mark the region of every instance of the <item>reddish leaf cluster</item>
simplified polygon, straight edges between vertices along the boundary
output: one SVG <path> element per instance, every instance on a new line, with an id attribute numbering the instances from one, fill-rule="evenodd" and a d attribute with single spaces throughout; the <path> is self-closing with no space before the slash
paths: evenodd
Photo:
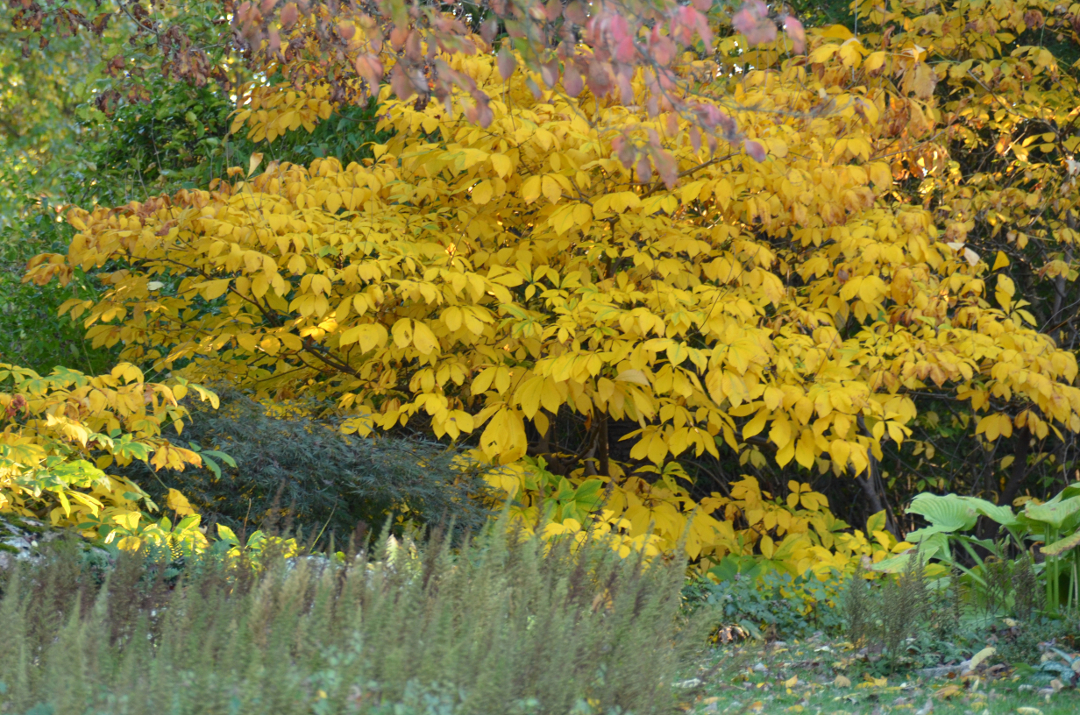
<path id="1" fill-rule="evenodd" d="M 432 99 L 450 104 L 456 89 L 469 99 L 462 106 L 467 118 L 484 126 L 491 120 L 490 97 L 469 77 L 456 72 L 439 55 L 445 53 L 497 52 L 497 71 L 505 81 L 520 69 L 535 73 L 539 81 L 527 78 L 527 86 L 539 97 L 541 83 L 551 89 L 558 84 L 572 97 L 587 89 L 594 97 L 633 103 L 632 77 L 643 67 L 649 94 L 646 109 L 651 117 L 669 112 L 696 120 L 694 143 L 715 149 L 719 139 L 738 145 L 744 140 L 729 117 L 693 99 L 686 80 L 674 66 L 686 50 L 706 57 L 713 49 L 712 2 L 704 0 L 683 4 L 674 1 L 610 0 L 587 4 L 554 0 L 544 4 L 520 0 L 490 0 L 447 14 L 445 5 L 427 0 L 375 0 L 368 3 L 247 1 L 238 6 L 233 22 L 239 37 L 253 57 L 289 59 L 292 48 L 303 48 L 307 62 L 288 62 L 292 82 L 311 81 L 313 69 L 330 85 L 335 102 L 353 94 L 366 100 L 385 76 L 397 97 L 415 98 L 421 108 Z M 751 45 L 775 39 L 780 22 L 796 52 L 805 49 L 805 32 L 800 22 L 790 15 L 771 16 L 765 4 L 757 0 L 736 13 L 732 22 Z M 673 164 L 657 146 L 639 147 L 627 143 L 622 160 L 640 168 L 643 177 L 655 170 L 668 182 L 675 174 L 663 168 Z M 754 158 L 765 155 L 762 146 L 750 141 L 743 146 Z M 349 57 L 344 74 L 335 64 L 334 57 Z M 282 32 L 291 38 L 282 52 Z M 498 48 L 493 47 L 501 31 L 504 35 Z"/>

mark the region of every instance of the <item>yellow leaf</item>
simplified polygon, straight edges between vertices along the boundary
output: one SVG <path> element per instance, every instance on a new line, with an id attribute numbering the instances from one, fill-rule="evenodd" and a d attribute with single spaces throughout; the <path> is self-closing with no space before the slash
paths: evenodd
<path id="1" fill-rule="evenodd" d="M 195 514 L 194 510 L 185 496 L 180 492 L 173 488 L 169 488 L 166 503 L 168 508 L 174 511 L 181 516 L 186 516 Z"/>
<path id="2" fill-rule="evenodd" d="M 795 452 L 796 461 L 805 468 L 813 467 L 815 455 L 813 434 L 808 430 L 803 430 L 799 439 Z"/>
<path id="3" fill-rule="evenodd" d="M 816 48 L 810 53 L 809 62 L 816 64 L 828 62 L 836 53 L 841 47 L 836 44 L 825 44 Z"/>
<path id="4" fill-rule="evenodd" d="M 259 152 L 255 152 L 250 155 L 247 176 L 249 177 L 253 174 L 260 164 L 263 158 L 263 153 Z"/>
<path id="5" fill-rule="evenodd" d="M 112 515 L 112 521 L 122 527 L 130 531 L 134 531 L 137 527 L 138 523 L 142 517 L 142 513 L 132 511 L 116 513 Z"/>
<path id="6" fill-rule="evenodd" d="M 635 369 L 630 369 L 622 372 L 614 379 L 618 382 L 628 382 L 648 387 L 650 384 L 647 377 L 643 371 Z"/>
<path id="7" fill-rule="evenodd" d="M 880 68 L 884 65 L 886 58 L 886 53 L 883 51 L 874 51 L 866 59 L 863 65 L 865 71 L 872 72 Z"/>
<path id="8" fill-rule="evenodd" d="M 869 165 L 869 175 L 871 180 L 878 189 L 885 189 L 891 187 L 893 180 L 892 171 L 888 164 L 883 162 L 875 162 Z"/>
<path id="9" fill-rule="evenodd" d="M 1003 251 L 998 251 L 995 261 L 991 270 L 996 271 L 1002 268 L 1007 267 L 1010 263 L 1009 259 Z"/>
<path id="10" fill-rule="evenodd" d="M 254 335 L 247 333 L 243 333 L 235 336 L 238 345 L 245 350 L 249 352 L 255 352 L 258 347 L 258 338 Z"/>
<path id="11" fill-rule="evenodd" d="M 553 204 L 558 203 L 562 195 L 562 187 L 554 177 L 550 175 L 545 175 L 542 180 L 542 192 L 549 202 Z"/>
<path id="12" fill-rule="evenodd" d="M 275 336 L 265 336 L 260 343 L 260 348 L 269 355 L 276 356 L 280 351 L 281 343 Z"/>
<path id="13" fill-rule="evenodd" d="M 993 647 L 987 647 L 974 654 L 972 657 L 967 663 L 966 671 L 974 671 L 985 661 L 996 653 L 996 649 Z"/>
<path id="14" fill-rule="evenodd" d="M 500 177 L 507 177 L 512 171 L 512 163 L 509 157 L 502 154 L 496 153 L 489 157 L 493 168 Z"/>
<path id="15" fill-rule="evenodd" d="M 223 295 L 228 289 L 231 279 L 225 278 L 223 279 L 210 280 L 199 284 L 197 288 L 206 300 L 213 300 Z"/>
<path id="16" fill-rule="evenodd" d="M 919 62 L 913 71 L 909 69 L 909 76 L 908 89 L 914 93 L 919 99 L 928 99 L 932 97 L 937 83 L 937 77 L 932 67 L 924 62 Z"/>
<path id="17" fill-rule="evenodd" d="M 339 344 L 342 347 L 355 343 L 359 346 L 360 350 L 365 353 L 375 348 L 385 345 L 388 335 L 384 326 L 377 324 L 363 324 L 351 327 L 342 332 Z"/>
<path id="18" fill-rule="evenodd" d="M 462 326 L 463 320 L 463 314 L 461 309 L 456 306 L 451 306 L 444 310 L 441 317 L 447 328 L 451 331 L 456 331 Z"/>
<path id="19" fill-rule="evenodd" d="M 414 329 L 412 343 L 421 354 L 427 355 L 438 351 L 439 345 L 437 338 L 427 325 L 419 321 L 413 321 Z"/>
<path id="20" fill-rule="evenodd" d="M 744 440 L 759 434 L 763 429 L 766 423 L 768 415 L 768 410 L 761 410 L 743 427 L 742 434 Z"/>
<path id="21" fill-rule="evenodd" d="M 493 193 L 493 188 L 490 181 L 484 179 L 472 189 L 471 196 L 473 202 L 479 205 L 487 204 L 491 200 Z"/>
<path id="22" fill-rule="evenodd" d="M 819 33 L 823 38 L 832 39 L 847 40 L 853 37 L 852 31 L 845 26 L 840 24 L 833 24 L 822 29 Z"/>
<path id="23" fill-rule="evenodd" d="M 533 202 L 541 195 L 541 178 L 538 176 L 531 176 L 522 183 L 521 190 L 522 199 L 528 204 Z"/>
<path id="24" fill-rule="evenodd" d="M 866 52 L 860 41 L 856 38 L 851 38 L 843 43 L 840 48 L 838 53 L 844 66 L 857 68 L 861 65 L 863 53 Z"/>
<path id="25" fill-rule="evenodd" d="M 397 347 L 403 349 L 412 344 L 413 336 L 413 321 L 406 318 L 397 321 L 392 328 L 391 332 L 393 337 L 394 343 Z"/>
<path id="26" fill-rule="evenodd" d="M 519 387 L 515 394 L 517 401 L 521 408 L 522 413 L 527 418 L 532 419 L 538 411 L 541 403 L 543 390 L 546 382 L 546 378 L 542 376 L 534 376 Z"/>
<path id="27" fill-rule="evenodd" d="M 783 448 L 789 445 L 791 441 L 791 429 L 789 421 L 786 418 L 780 417 L 773 420 L 769 436 L 771 441 L 779 448 Z"/>
<path id="28" fill-rule="evenodd" d="M 129 551 L 133 552 L 138 550 L 142 546 L 142 541 L 140 538 L 132 536 L 125 536 L 117 541 L 117 548 L 124 551 Z"/>

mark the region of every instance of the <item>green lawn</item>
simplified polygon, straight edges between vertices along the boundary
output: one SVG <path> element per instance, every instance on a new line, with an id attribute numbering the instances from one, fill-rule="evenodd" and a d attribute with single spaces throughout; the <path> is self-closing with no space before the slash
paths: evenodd
<path id="1" fill-rule="evenodd" d="M 998 715 L 1013 713 L 1020 715 L 1069 715 L 1080 712 L 1080 692 L 1066 685 L 1056 692 L 1049 674 L 1043 674 L 1030 667 L 1011 668 L 998 664 L 980 668 L 976 673 L 960 676 L 954 673 L 938 677 L 922 677 L 914 671 L 879 675 L 874 672 L 878 665 L 864 655 L 855 654 L 849 644 L 811 640 L 803 642 L 768 644 L 751 643 L 718 647 L 704 658 L 695 675 L 682 684 L 687 695 L 683 708 L 690 713 L 788 713 L 868 715 L 891 713 Z"/>

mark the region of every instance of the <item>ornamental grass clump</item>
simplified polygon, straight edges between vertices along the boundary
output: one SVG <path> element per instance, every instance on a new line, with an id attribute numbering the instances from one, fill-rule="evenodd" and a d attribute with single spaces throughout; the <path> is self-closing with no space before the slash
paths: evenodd
<path id="1" fill-rule="evenodd" d="M 124 553 L 104 576 L 83 566 L 75 554 L 59 552 L 42 565 L 20 567 L 0 575 L 0 713 L 50 712 L 56 715 L 106 712 L 112 715 L 176 713 L 470 713 L 669 712 L 682 649 L 702 640 L 696 630 L 677 623 L 684 564 L 619 557 L 609 546 L 592 540 L 578 545 L 508 535 L 502 523 L 457 547 L 438 533 L 420 545 L 388 537 L 354 556 L 283 558 L 257 569 L 194 555 L 177 578 L 175 566 Z"/>

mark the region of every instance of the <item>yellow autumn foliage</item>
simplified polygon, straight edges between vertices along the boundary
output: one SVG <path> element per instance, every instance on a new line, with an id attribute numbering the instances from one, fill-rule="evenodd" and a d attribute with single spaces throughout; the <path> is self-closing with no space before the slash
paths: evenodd
<path id="1" fill-rule="evenodd" d="M 73 527 L 90 537 L 120 540 L 124 547 L 137 547 L 143 537 L 166 541 L 173 525 L 150 521 L 146 514 L 159 509 L 142 489 L 128 478 L 109 475 L 106 469 L 140 459 L 154 469 L 167 468 L 181 470 L 187 465 L 200 466 L 200 455 L 162 438 L 162 427 L 172 424 L 181 429 L 189 411 L 178 402 L 191 392 L 216 404 L 216 395 L 181 378 L 173 386 L 145 382 L 142 371 L 129 363 L 120 363 L 108 374 L 92 377 L 64 368 L 56 368 L 49 377 L 5 363 L 0 366 L 0 511 L 45 519 L 54 526 Z M 193 514 L 182 495 L 170 493 L 167 507 L 182 516 Z M 198 538 L 188 529 L 184 527 L 182 539 Z"/>
<path id="2" fill-rule="evenodd" d="M 636 476 L 615 484 L 606 478 L 577 476 L 569 479 L 549 473 L 541 462 L 531 460 L 493 469 L 486 478 L 502 497 L 510 499 L 512 524 L 529 532 L 539 528 L 546 538 L 570 538 L 580 541 L 589 536 L 607 539 L 623 556 L 643 549 L 646 555 L 671 554 L 682 549 L 701 571 L 729 556 L 754 557 L 770 567 L 798 576 L 812 571 L 824 581 L 853 570 L 856 562 L 866 557 L 873 564 L 910 547 L 885 530 L 885 514 L 876 514 L 867 524 L 866 532 L 854 530 L 830 513 L 827 497 L 796 481 L 788 482 L 788 497 L 781 499 L 762 491 L 756 479 L 748 476 L 731 485 L 730 497 L 715 492 L 696 503 L 687 493 L 690 480 L 676 462 L 669 463 L 652 483 Z"/>
<path id="3" fill-rule="evenodd" d="M 364 435 L 410 425 L 453 440 L 471 440 L 528 523 L 538 523 L 544 497 L 526 455 L 563 459 L 568 450 L 554 443 L 557 421 L 571 415 L 585 423 L 589 443 L 571 456 L 564 493 L 604 493 L 603 507 L 559 516 L 549 532 L 580 533 L 595 518 L 639 547 L 673 548 L 682 538 L 694 559 L 753 552 L 796 570 L 890 552 L 896 544 L 877 522 L 865 534 L 842 535 L 820 497 L 792 480 L 793 503 L 778 503 L 749 480 L 733 485 L 731 495 L 691 499 L 675 461 L 683 454 L 716 458 L 766 450 L 779 466 L 858 475 L 910 435 L 919 395 L 943 394 L 976 414 L 974 434 L 990 442 L 1023 426 L 1040 438 L 1080 429 L 1076 357 L 1038 327 L 1008 275 L 1009 258 L 967 242 L 972 216 L 993 210 L 1002 230 L 1028 218 L 1050 184 L 1058 191 L 1042 225 L 1013 232 L 1020 250 L 1036 231 L 1064 246 L 1075 241 L 1076 184 L 1070 162 L 1080 140 L 1055 129 L 1046 141 L 1061 157 L 1033 163 L 1028 139 L 1002 144 L 1025 191 L 996 175 L 963 187 L 951 153 L 978 145 L 983 127 L 1007 134 L 1035 115 L 1058 124 L 1074 120 L 1080 92 L 1045 50 L 1002 51 L 1030 21 L 1022 11 L 1045 3 L 989 3 L 972 19 L 962 7 L 926 14 L 924 2 L 904 0 L 886 10 L 863 3 L 872 28 L 856 37 L 840 26 L 808 31 L 807 55 L 789 56 L 780 42 L 749 47 L 738 35 L 722 39 L 715 57 L 684 56 L 672 71 L 702 81 L 701 113 L 723 112 L 748 142 L 712 150 L 691 115 L 660 112 L 644 71 L 636 73 L 622 102 L 569 92 L 525 71 L 502 80 L 494 55 L 450 55 L 440 59 L 490 97 L 491 121 L 484 128 L 464 120 L 451 103 L 401 102 L 383 88 L 378 125 L 392 136 L 363 161 L 316 160 L 310 166 L 270 163 L 258 174 L 235 168 L 230 180 L 117 208 L 72 211 L 68 219 L 78 231 L 66 255 L 41 255 L 28 272 L 33 281 L 68 280 L 75 270 L 96 271 L 106 287 L 98 300 L 70 300 L 62 310 L 84 321 L 94 345 L 122 345 L 123 360 L 181 371 L 191 379 L 225 379 L 272 396 L 315 395 L 351 414 L 345 429 Z M 259 141 L 314 127 L 335 109 L 324 82 L 249 87 L 234 126 Z M 628 459 L 610 457 L 609 426 L 632 423 Z"/>

